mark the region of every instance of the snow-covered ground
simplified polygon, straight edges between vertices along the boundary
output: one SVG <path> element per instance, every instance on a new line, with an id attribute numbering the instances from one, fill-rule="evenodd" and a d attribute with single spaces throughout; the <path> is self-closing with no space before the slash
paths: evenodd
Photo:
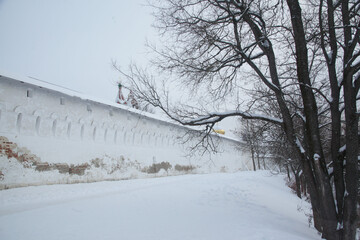
<path id="1" fill-rule="evenodd" d="M 319 234 L 309 224 L 304 212 L 309 212 L 309 204 L 298 199 L 285 184 L 282 176 L 275 176 L 267 172 L 246 172 L 199 175 L 190 175 L 161 178 L 65 185 L 54 185 L 20 188 L 0 191 L 0 239 L 7 240 L 15 239 L 38 240 L 67 239 L 104 240 L 108 239 L 141 240 L 203 239 L 210 240 L 244 239 L 251 240 L 283 240 L 320 239 Z"/>

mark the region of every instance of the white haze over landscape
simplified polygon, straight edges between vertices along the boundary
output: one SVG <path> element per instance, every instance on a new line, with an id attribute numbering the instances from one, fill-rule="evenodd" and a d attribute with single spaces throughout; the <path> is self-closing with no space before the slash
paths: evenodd
<path id="1" fill-rule="evenodd" d="M 144 45 L 146 39 L 153 40 L 156 36 L 156 32 L 151 26 L 153 20 L 149 8 L 144 6 L 146 2 L 142 0 L 123 1 L 113 0 L 78 0 L 74 1 L 68 0 L 1 0 L 0 5 L 0 27 L 2 34 L 0 41 L 0 70 L 31 77 L 69 88 L 77 91 L 108 100 L 114 101 L 117 90 L 115 82 L 119 80 L 119 74 L 112 68 L 111 61 L 116 60 L 121 66 L 126 66 L 132 61 L 142 63 L 146 62 L 146 49 Z"/>
<path id="2" fill-rule="evenodd" d="M 298 199 L 285 184 L 284 176 L 272 174 L 266 171 L 181 176 L 81 184 L 40 186 L 0 190 L 0 240 L 20 239 L 33 240 L 71 239 L 102 240 L 108 239 L 145 240 L 173 239 L 190 240 L 240 240 L 244 239 L 257 240 L 315 240 L 321 238 L 309 222 L 310 206 L 306 201 Z M 105 100 L 114 102 L 117 91 L 116 83 L 119 79 L 119 74 L 112 67 L 112 59 L 125 68 L 131 61 L 147 65 L 149 55 L 144 45 L 146 40 L 157 41 L 157 33 L 151 26 L 153 19 L 144 0 L 121 1 L 117 0 L 0 0 L 0 27 L 1 31 L 0 44 L 0 75 L 9 73 L 43 81 Z M 215 127 L 225 129 L 227 136 L 231 135 L 229 131 L 235 129 L 233 120 L 227 120 Z"/>
<path id="3" fill-rule="evenodd" d="M 44 81 L 91 96 L 110 101 L 114 101 L 117 93 L 117 81 L 121 80 L 119 73 L 112 66 L 113 60 L 125 71 L 130 63 L 136 63 L 142 66 L 147 66 L 151 57 L 150 50 L 144 45 L 147 41 L 157 44 L 159 39 L 157 30 L 152 27 L 154 19 L 151 14 L 152 10 L 146 0 L 135 0 L 129 1 L 107 0 L 103 1 L 97 0 L 35 0 L 31 1 L 21 0 L 0 0 L 0 27 L 2 34 L 0 41 L 0 75 L 15 75 Z M 236 121 L 232 119 L 226 119 L 221 123 L 217 124 L 216 128 L 225 129 L 228 135 L 235 137 L 232 132 L 236 127 Z M 172 85 L 172 98 L 184 96 L 184 90 L 178 90 L 179 86 Z"/>

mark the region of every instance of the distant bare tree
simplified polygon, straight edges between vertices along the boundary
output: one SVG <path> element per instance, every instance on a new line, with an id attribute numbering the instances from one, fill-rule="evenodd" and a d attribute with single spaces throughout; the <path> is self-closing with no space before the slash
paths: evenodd
<path id="1" fill-rule="evenodd" d="M 260 157 L 263 161 L 263 169 L 267 168 L 266 167 L 265 160 L 265 156 L 267 152 L 267 148 L 268 148 L 266 140 L 266 124 L 259 124 L 258 122 L 250 120 L 242 120 L 241 123 L 241 129 L 238 133 L 240 137 L 245 143 L 246 149 L 250 151 L 253 165 L 253 171 L 260 170 L 261 168 Z"/>

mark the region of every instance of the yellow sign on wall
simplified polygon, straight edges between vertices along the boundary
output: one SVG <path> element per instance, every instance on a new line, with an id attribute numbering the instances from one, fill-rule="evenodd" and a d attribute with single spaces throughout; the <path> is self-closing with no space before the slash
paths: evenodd
<path id="1" fill-rule="evenodd" d="M 218 130 L 213 129 L 213 131 L 219 134 L 225 135 L 223 134 L 225 134 L 225 130 L 220 129 Z"/>

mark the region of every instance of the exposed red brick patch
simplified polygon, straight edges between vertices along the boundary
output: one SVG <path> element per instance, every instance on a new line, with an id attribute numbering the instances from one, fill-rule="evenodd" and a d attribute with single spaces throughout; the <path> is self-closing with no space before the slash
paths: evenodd
<path id="1" fill-rule="evenodd" d="M 19 149 L 18 145 L 14 142 L 10 142 L 6 137 L 2 136 L 0 136 L 0 154 L 4 154 L 8 159 L 13 158 L 17 159 L 18 161 L 22 163 L 24 167 L 29 168 L 33 167 L 31 166 L 36 166 L 36 164 L 41 162 L 39 157 L 35 155 L 30 153 L 30 151 L 24 148 Z"/>
<path id="2" fill-rule="evenodd" d="M 86 169 L 90 168 L 90 165 L 87 163 L 79 165 L 70 165 L 69 172 L 71 174 L 84 175 Z"/>
<path id="3" fill-rule="evenodd" d="M 69 168 L 69 165 L 65 163 L 50 164 L 46 162 L 41 162 L 40 158 L 34 154 L 31 153 L 28 149 L 24 148 L 19 148 L 17 144 L 9 141 L 6 137 L 0 135 L 0 156 L 5 155 L 8 159 L 13 158 L 17 159 L 25 168 L 31 168 L 35 167 L 35 171 L 46 171 L 57 170 L 63 174 L 69 173 L 71 174 L 84 175 L 86 169 L 90 169 L 90 165 L 87 163 L 79 165 L 71 165 Z M 3 177 L 3 175 L 0 171 L 0 181 Z"/>
<path id="4" fill-rule="evenodd" d="M 52 170 L 52 168 L 49 163 L 45 162 L 43 163 L 37 163 L 36 166 L 35 170 L 40 171 L 48 171 Z"/>
<path id="5" fill-rule="evenodd" d="M 60 173 L 69 173 L 69 170 L 70 168 L 68 164 L 60 163 L 56 164 L 55 165 L 55 170 L 56 168 L 59 172 Z"/>

